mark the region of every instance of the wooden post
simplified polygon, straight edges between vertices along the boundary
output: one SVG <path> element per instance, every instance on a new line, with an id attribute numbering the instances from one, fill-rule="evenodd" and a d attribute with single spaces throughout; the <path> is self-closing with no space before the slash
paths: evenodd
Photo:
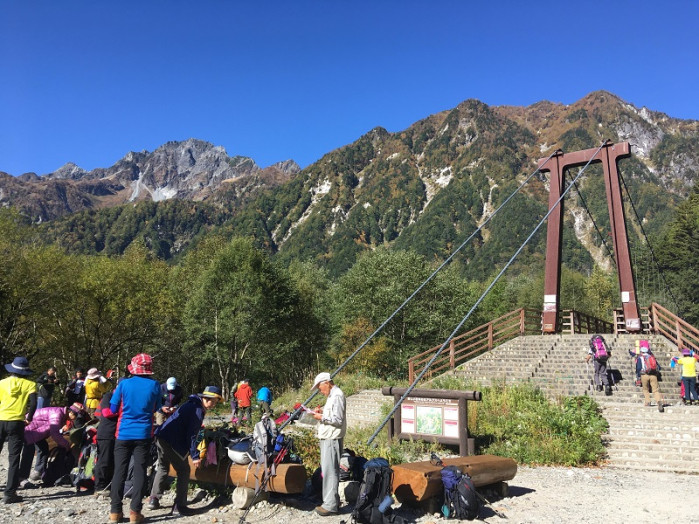
<path id="1" fill-rule="evenodd" d="M 488 350 L 491 350 L 493 347 L 493 323 L 489 321 L 488 326 Z"/>
<path id="2" fill-rule="evenodd" d="M 414 363 L 412 360 L 409 360 L 409 382 L 412 384 L 415 378 Z"/>
<path id="3" fill-rule="evenodd" d="M 520 322 L 520 335 L 525 335 L 525 312 L 524 308 L 520 308 L 519 312 Z"/>
<path id="4" fill-rule="evenodd" d="M 455 369 L 455 344 L 453 338 L 450 342 L 449 350 L 450 368 L 451 370 Z"/>

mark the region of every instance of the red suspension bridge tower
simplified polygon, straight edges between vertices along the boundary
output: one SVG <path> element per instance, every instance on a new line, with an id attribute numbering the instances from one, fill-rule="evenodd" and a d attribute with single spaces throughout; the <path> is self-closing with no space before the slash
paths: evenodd
<path id="1" fill-rule="evenodd" d="M 542 332 L 547 333 L 557 333 L 560 301 L 561 251 L 562 247 L 563 201 L 561 197 L 565 189 L 564 173 L 566 169 L 585 165 L 589 163 L 602 163 L 609 214 L 611 231 L 619 283 L 625 327 L 628 332 L 638 332 L 642 330 L 639 308 L 636 298 L 636 289 L 630 255 L 617 161 L 631 155 L 629 142 L 613 144 L 609 141 L 600 148 L 583 150 L 569 153 L 557 152 L 549 159 L 539 159 L 539 170 L 550 172 L 549 216 L 547 226 L 547 247 L 545 267 L 544 301 L 542 320 Z"/>

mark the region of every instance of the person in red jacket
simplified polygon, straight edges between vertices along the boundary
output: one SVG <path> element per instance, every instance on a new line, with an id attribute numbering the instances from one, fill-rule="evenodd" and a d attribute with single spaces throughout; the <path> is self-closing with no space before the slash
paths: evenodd
<path id="1" fill-rule="evenodd" d="M 249 383 L 248 379 L 243 379 L 235 393 L 235 397 L 238 402 L 238 418 L 243 421 L 247 421 L 251 416 L 251 401 L 253 394 L 252 389 Z"/>

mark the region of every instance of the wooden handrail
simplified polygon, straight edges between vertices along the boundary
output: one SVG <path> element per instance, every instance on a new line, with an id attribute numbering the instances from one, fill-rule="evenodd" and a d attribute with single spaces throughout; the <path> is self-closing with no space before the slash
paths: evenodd
<path id="1" fill-rule="evenodd" d="M 541 311 L 520 308 L 453 338 L 445 349 L 435 361 L 426 374 L 428 378 L 450 369 L 454 369 L 463 362 L 488 351 L 510 340 L 522 335 L 533 334 L 541 334 Z M 571 333 L 612 333 L 614 324 L 574 310 L 565 310 L 559 316 L 560 322 L 559 331 Z M 412 357 L 408 361 L 408 373 L 411 384 L 417 375 L 416 370 L 421 370 L 441 347 L 441 345 L 429 349 Z"/>
<path id="2" fill-rule="evenodd" d="M 676 345 L 678 349 L 687 348 L 699 351 L 699 330 L 662 306 L 653 302 L 649 308 L 649 316 L 651 332 L 662 335 Z"/>
<path id="3" fill-rule="evenodd" d="M 489 350 L 509 340 L 525 334 L 541 333 L 541 313 L 538 311 L 519 308 L 456 337 L 451 340 L 447 350 L 443 351 L 428 372 L 428 376 L 454 368 L 464 361 Z M 408 359 L 408 369 L 409 379 L 412 384 L 417 374 L 415 369 L 422 368 L 428 362 L 441 347 L 441 345 L 429 349 Z"/>

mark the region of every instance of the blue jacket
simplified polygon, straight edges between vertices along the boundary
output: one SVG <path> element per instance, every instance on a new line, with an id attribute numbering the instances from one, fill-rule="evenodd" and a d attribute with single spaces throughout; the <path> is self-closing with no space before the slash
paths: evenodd
<path id="1" fill-rule="evenodd" d="M 186 456 L 188 449 L 193 460 L 199 459 L 199 450 L 197 450 L 197 436 L 202 425 L 205 414 L 205 410 L 202 403 L 201 398 L 197 395 L 190 395 L 185 403 L 180 406 L 155 432 L 156 437 L 167 441 L 176 452 L 183 457 Z"/>
<path id="2" fill-rule="evenodd" d="M 110 402 L 111 411 L 119 414 L 116 432 L 116 440 L 143 440 L 152 438 L 152 429 L 153 415 L 162 405 L 159 383 L 154 380 L 140 376 L 134 376 L 120 382 L 114 392 Z"/>
<path id="3" fill-rule="evenodd" d="M 266 402 L 267 404 L 271 404 L 272 402 L 272 394 L 268 387 L 263 387 L 258 390 L 257 395 L 257 401 L 262 402 Z"/>

